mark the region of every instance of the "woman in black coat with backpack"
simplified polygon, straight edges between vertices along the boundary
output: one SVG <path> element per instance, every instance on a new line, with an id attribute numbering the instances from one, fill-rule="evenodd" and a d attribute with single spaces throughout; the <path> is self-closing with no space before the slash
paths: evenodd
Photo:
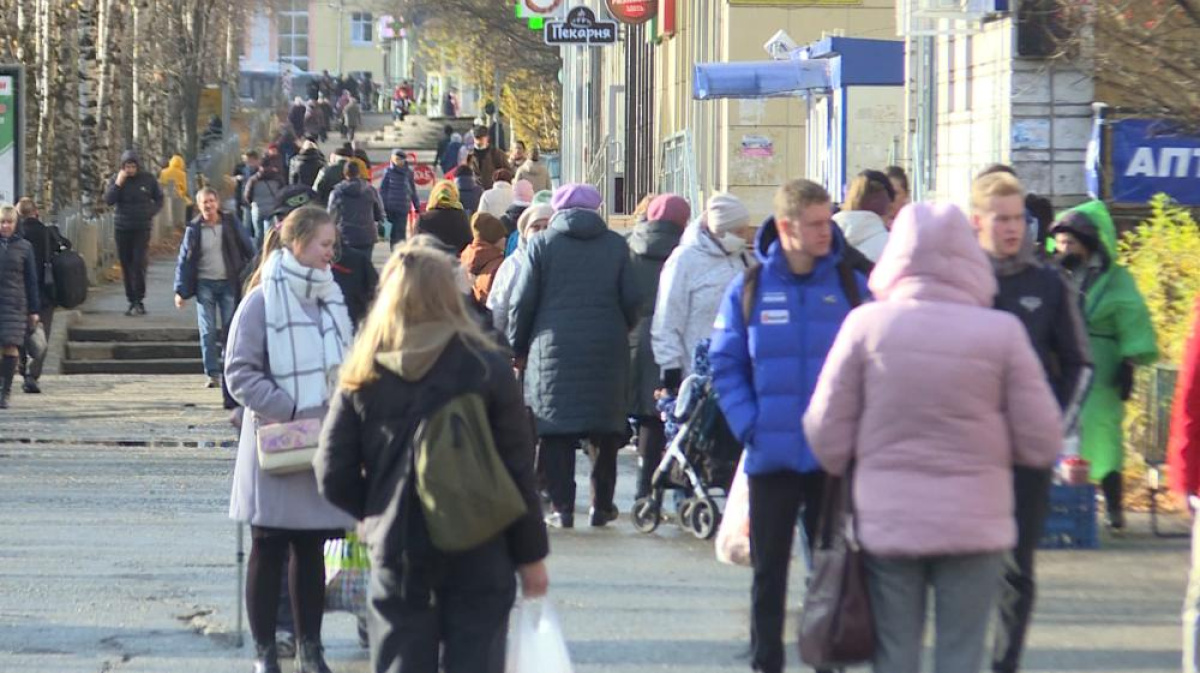
<path id="1" fill-rule="evenodd" d="M 0 410 L 9 408 L 13 382 L 17 369 L 20 350 L 28 334 L 39 323 L 40 294 L 38 286 L 38 276 L 32 245 L 17 233 L 17 209 L 11 205 L 4 204 L 0 206 L 0 355 Z"/>

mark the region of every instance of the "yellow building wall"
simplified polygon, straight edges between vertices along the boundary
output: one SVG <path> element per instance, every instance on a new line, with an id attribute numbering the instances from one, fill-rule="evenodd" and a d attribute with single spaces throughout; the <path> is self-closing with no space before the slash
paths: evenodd
<path id="1" fill-rule="evenodd" d="M 692 102 L 692 70 L 695 63 L 709 61 L 760 61 L 769 59 L 762 46 L 782 28 L 802 47 L 832 33 L 861 38 L 896 39 L 894 0 L 863 0 L 848 5 L 844 0 L 811 1 L 785 0 L 756 5 L 725 1 L 707 3 L 678 2 L 677 35 L 663 43 L 658 52 L 658 127 L 660 141 L 684 129 L 692 130 L 697 162 L 709 164 L 698 169 L 702 199 L 717 191 L 730 191 L 745 200 L 755 220 L 770 215 L 772 195 L 781 182 L 805 176 L 806 130 L 807 109 L 803 99 L 740 100 Z M 764 139 L 771 144 L 772 156 L 742 155 L 743 142 L 759 143 Z"/>
<path id="2" fill-rule="evenodd" d="M 344 72 L 370 71 L 375 82 L 383 82 L 385 52 L 379 48 L 378 19 L 381 15 L 374 3 L 366 2 L 360 3 L 346 2 L 340 16 L 338 9 L 329 7 L 330 2 L 322 1 L 309 2 L 309 38 L 310 68 L 316 72 L 328 70 L 335 75 Z M 372 12 L 373 23 L 371 44 L 358 44 L 352 41 L 351 19 L 354 12 Z M 333 29 L 336 25 L 341 33 L 342 51 L 340 70 L 338 64 L 338 33 Z"/>

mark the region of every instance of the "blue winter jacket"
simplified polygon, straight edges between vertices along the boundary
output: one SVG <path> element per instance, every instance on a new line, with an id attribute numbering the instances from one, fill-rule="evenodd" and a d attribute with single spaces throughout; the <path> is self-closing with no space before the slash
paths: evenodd
<path id="1" fill-rule="evenodd" d="M 745 468 L 748 475 L 760 475 L 786 471 L 805 473 L 821 470 L 804 435 L 802 420 L 826 357 L 851 306 L 843 290 L 837 267 L 845 248 L 844 240 L 835 233 L 830 254 L 818 259 L 812 273 L 802 276 L 791 273 L 779 242 L 774 218 L 767 220 L 758 234 L 757 255 L 762 267 L 749 324 L 744 322 L 742 296 L 745 274 L 735 277 L 726 291 L 714 327 L 710 355 L 713 377 L 721 408 L 732 430 L 746 447 Z M 869 296 L 864 275 L 854 273 L 863 300 Z"/>
<path id="2" fill-rule="evenodd" d="M 226 268 L 226 276 L 235 289 L 235 296 L 241 298 L 241 278 L 245 269 L 254 257 L 254 246 L 237 217 L 228 213 L 222 213 L 222 253 Z M 174 292 L 186 300 L 196 296 L 199 279 L 199 267 L 202 250 L 200 239 L 203 222 L 201 215 L 197 215 L 185 228 L 178 255 L 174 281 Z"/>
<path id="3" fill-rule="evenodd" d="M 411 210 L 420 211 L 420 200 L 415 183 L 413 171 L 407 164 L 398 167 L 394 164 L 387 167 L 384 173 L 379 190 L 378 189 L 386 213 L 402 213 L 406 215 Z M 404 226 L 405 222 L 396 223 L 392 225 Z"/>

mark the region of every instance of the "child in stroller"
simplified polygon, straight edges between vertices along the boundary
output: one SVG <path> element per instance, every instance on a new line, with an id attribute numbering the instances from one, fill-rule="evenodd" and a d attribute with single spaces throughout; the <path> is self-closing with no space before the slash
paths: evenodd
<path id="1" fill-rule="evenodd" d="M 673 491 L 684 496 L 678 503 L 678 524 L 700 539 L 710 539 L 718 528 L 721 512 L 716 500 L 727 496 L 742 449 L 730 431 L 720 410 L 711 378 L 708 360 L 709 340 L 705 339 L 698 344 L 694 352 L 693 373 L 683 381 L 676 399 L 667 398 L 660 401 L 658 407 L 665 421 L 668 440 L 667 448 L 659 465 L 651 478 L 649 494 L 635 502 L 631 516 L 636 529 L 647 534 L 655 531 L 663 519 L 663 499 L 667 490 Z"/>

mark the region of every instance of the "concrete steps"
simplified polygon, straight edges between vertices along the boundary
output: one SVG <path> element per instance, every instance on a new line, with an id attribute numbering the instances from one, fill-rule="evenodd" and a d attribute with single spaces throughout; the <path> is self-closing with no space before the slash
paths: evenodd
<path id="1" fill-rule="evenodd" d="M 115 374 L 146 375 L 203 374 L 198 328 L 169 325 L 134 325 L 92 325 L 72 327 L 68 331 L 65 357 L 62 363 L 62 374 Z"/>

